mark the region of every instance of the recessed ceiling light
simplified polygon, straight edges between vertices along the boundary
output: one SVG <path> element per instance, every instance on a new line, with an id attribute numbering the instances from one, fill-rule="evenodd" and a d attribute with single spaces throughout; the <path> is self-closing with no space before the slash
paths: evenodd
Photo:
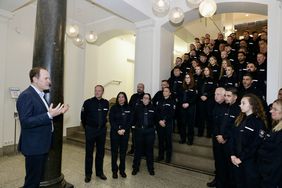
<path id="1" fill-rule="evenodd" d="M 248 14 L 244 15 L 247 17 L 250 15 Z"/>

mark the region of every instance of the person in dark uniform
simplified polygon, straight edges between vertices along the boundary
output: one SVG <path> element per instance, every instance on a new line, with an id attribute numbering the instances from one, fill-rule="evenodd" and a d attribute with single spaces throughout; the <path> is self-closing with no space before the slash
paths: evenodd
<path id="1" fill-rule="evenodd" d="M 180 98 L 180 102 L 182 107 L 181 111 L 182 117 L 182 126 L 180 130 L 180 143 L 182 144 L 186 142 L 187 139 L 187 145 L 191 145 L 193 144 L 194 136 L 194 131 L 196 116 L 196 105 L 198 96 L 197 93 L 193 76 L 191 73 L 190 73 L 185 76 L 183 84 L 183 90 Z"/>
<path id="2" fill-rule="evenodd" d="M 209 59 L 209 62 L 208 67 L 210 67 L 213 73 L 213 77 L 216 82 L 218 82 L 220 74 L 220 68 L 217 62 L 217 60 L 215 56 L 211 56 Z"/>
<path id="3" fill-rule="evenodd" d="M 258 149 L 262 142 L 264 130 L 265 130 L 267 121 L 262 102 L 256 95 L 252 94 L 245 94 L 241 100 L 241 104 L 240 105 L 241 111 L 239 115 L 235 121 L 235 126 L 232 132 L 231 143 L 232 147 L 230 148 L 231 160 L 233 164 L 234 174 L 234 178 L 235 184 L 237 188 L 254 188 L 259 187 L 259 180 L 257 156 L 258 156 Z"/>
<path id="4" fill-rule="evenodd" d="M 250 73 L 246 73 L 243 77 L 242 82 L 242 84 L 240 88 L 239 87 L 240 98 L 241 98 L 246 94 L 251 93 L 257 95 L 259 98 L 264 100 L 262 92 L 256 88 L 255 87 L 253 84 L 253 78 L 251 74 Z"/>
<path id="5" fill-rule="evenodd" d="M 161 90 L 158 91 L 154 96 L 152 100 L 153 105 L 156 106 L 159 101 L 163 99 L 163 89 L 167 87 L 169 87 L 169 85 L 168 80 L 162 80 L 161 85 Z"/>
<path id="6" fill-rule="evenodd" d="M 216 144 L 216 164 L 215 162 L 216 170 L 217 188 L 224 188 L 233 187 L 233 183 L 232 178 L 233 180 L 232 169 L 232 164 L 230 160 L 230 143 L 229 141 L 231 137 L 232 133 L 232 129 L 234 125 L 235 120 L 238 116 L 240 112 L 240 108 L 237 102 L 238 94 L 238 92 L 236 88 L 232 87 L 227 87 L 225 93 L 225 98 L 226 108 L 224 108 L 224 114 L 219 124 L 216 124 L 215 132 Z"/>
<path id="7" fill-rule="evenodd" d="M 144 93 L 144 87 L 145 87 L 143 83 L 138 83 L 137 86 L 137 93 L 133 94 L 130 99 L 129 101 L 129 105 L 133 111 L 135 110 L 136 106 L 139 106 L 137 105 L 142 104 L 142 100 Z M 131 128 L 132 138 L 132 143 L 131 148 L 128 152 L 128 154 L 133 154 L 134 152 L 135 139 L 134 139 L 135 137 L 134 132 L 135 134 L 134 129 L 135 131 L 135 125 L 133 124 Z"/>
<path id="8" fill-rule="evenodd" d="M 101 85 L 95 85 L 95 96 L 92 98 L 86 100 L 83 105 L 81 112 L 81 120 L 82 124 L 85 129 L 86 146 L 85 167 L 85 182 L 87 183 L 91 181 L 93 161 L 93 157 L 94 147 L 96 143 L 96 147 L 95 166 L 96 176 L 102 178 L 100 179 L 105 180 L 108 178 L 104 175 L 103 168 L 103 163 L 107 128 L 106 129 L 107 115 L 109 108 L 109 102 L 105 99 L 101 98 L 104 92 L 104 87 Z"/>
<path id="9" fill-rule="evenodd" d="M 174 122 L 177 127 L 178 133 L 179 131 L 182 123 L 181 121 L 181 117 L 180 113 L 181 107 L 179 101 L 179 96 L 181 92 L 182 88 L 183 80 L 183 76 L 181 74 L 180 68 L 177 68 L 177 67 L 173 69 L 174 76 L 169 78 L 168 83 L 169 81 L 169 86 L 172 94 L 175 98 L 176 102 L 176 109 L 175 118 L 175 122 Z M 175 129 L 176 128 L 174 125 L 174 132 L 176 132 Z"/>
<path id="10" fill-rule="evenodd" d="M 217 89 L 216 87 L 214 98 L 215 102 L 214 107 L 212 113 L 213 121 L 212 121 L 214 128 L 214 130 L 212 140 L 213 152 L 215 164 L 215 176 L 213 180 L 207 183 L 207 186 L 210 187 L 216 187 L 217 183 L 217 179 L 219 179 L 218 175 L 219 176 L 217 168 L 218 156 L 217 156 L 219 149 L 219 145 L 217 141 L 216 137 L 218 134 L 218 128 L 221 123 L 223 119 L 224 113 L 226 107 L 225 102 L 225 97 L 224 99 L 225 93 L 225 89 L 222 87 L 218 87 Z"/>
<path id="11" fill-rule="evenodd" d="M 261 180 L 260 187 L 263 188 L 282 188 L 282 100 L 278 99 L 273 102 L 271 111 L 270 111 L 273 122 L 273 127 L 271 131 L 267 134 L 266 134 L 258 152 L 259 166 L 259 171 Z"/>
<path id="12" fill-rule="evenodd" d="M 127 176 L 125 172 L 125 165 L 126 153 L 128 145 L 128 141 L 130 132 L 130 128 L 132 121 L 132 115 L 130 106 L 128 104 L 127 95 L 123 92 L 119 92 L 117 96 L 116 103 L 115 105 L 111 107 L 109 117 L 110 122 L 111 126 L 110 138 L 111 140 L 111 158 L 113 178 L 115 179 L 118 178 L 118 169 L 120 174 L 125 179 Z M 118 155 L 119 154 L 120 163 L 118 167 L 117 163 Z"/>
<path id="13" fill-rule="evenodd" d="M 169 163 L 171 162 L 172 148 L 172 141 L 173 123 L 173 119 L 175 111 L 176 105 L 175 101 L 172 97 L 171 99 L 171 94 L 170 89 L 167 87 L 163 89 L 163 99 L 158 102 L 156 106 L 157 118 L 157 122 L 158 122 L 156 127 L 158 135 L 159 150 L 159 154 L 157 160 L 157 161 L 161 161 L 164 160 L 164 154 L 166 149 L 166 162 Z"/>
<path id="14" fill-rule="evenodd" d="M 207 137 L 211 138 L 212 133 L 213 129 L 212 124 L 212 111 L 214 99 L 214 93 L 216 86 L 216 84 L 213 79 L 211 69 L 205 66 L 204 71 L 203 78 L 199 84 L 199 95 L 200 99 L 199 100 L 199 121 L 200 119 L 198 130 L 198 135 L 199 137 L 203 136 L 205 125 L 207 125 Z"/>
<path id="15" fill-rule="evenodd" d="M 225 72 L 226 70 L 226 76 L 222 77 L 221 78 L 218 83 L 219 86 L 222 87 L 226 88 L 229 87 L 236 87 L 236 89 L 239 85 L 238 84 L 238 80 L 236 76 L 233 68 L 231 64 L 230 66 L 227 66 Z"/>
<path id="16" fill-rule="evenodd" d="M 153 152 L 155 136 L 155 130 L 156 118 L 155 109 L 153 105 L 151 103 L 151 98 L 150 94 L 146 93 L 143 96 L 141 105 L 136 106 L 133 117 L 133 123 L 135 126 L 135 147 L 133 163 L 133 168 L 132 175 L 136 175 L 139 171 L 139 168 L 142 154 L 144 153 L 146 158 L 147 168 L 149 172 L 150 176 L 155 174 L 153 161 L 154 159 L 154 152 Z"/>

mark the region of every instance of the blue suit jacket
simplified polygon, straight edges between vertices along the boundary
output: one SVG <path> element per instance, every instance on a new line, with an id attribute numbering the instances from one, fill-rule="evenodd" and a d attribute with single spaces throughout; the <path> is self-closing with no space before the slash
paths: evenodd
<path id="1" fill-rule="evenodd" d="M 44 103 L 37 92 L 31 86 L 24 90 L 20 95 L 17 101 L 17 109 L 19 114 L 19 118 L 21 126 L 21 131 L 18 149 L 25 155 L 36 155 L 48 153 L 51 145 L 52 139 L 52 121 L 48 116 L 46 107 Z"/>

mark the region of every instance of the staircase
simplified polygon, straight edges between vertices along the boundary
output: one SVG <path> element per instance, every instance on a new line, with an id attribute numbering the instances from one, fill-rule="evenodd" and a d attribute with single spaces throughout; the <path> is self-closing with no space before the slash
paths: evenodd
<path id="1" fill-rule="evenodd" d="M 178 144 L 179 138 L 179 134 L 173 134 L 173 151 L 172 160 L 170 164 L 165 163 L 161 162 L 162 163 L 173 166 L 198 172 L 210 175 L 214 175 L 214 163 L 212 151 L 212 140 L 204 137 L 194 137 L 194 143 L 192 146 L 185 144 Z M 85 137 L 84 130 L 81 126 L 75 127 L 67 128 L 67 134 L 66 138 L 67 142 L 81 146 L 85 146 Z M 105 148 L 110 150 L 110 143 L 109 128 L 108 128 Z M 156 157 L 158 153 L 158 148 L 157 137 L 156 135 L 155 144 L 155 148 L 154 152 Z M 131 145 L 131 137 L 129 140 L 129 149 Z"/>

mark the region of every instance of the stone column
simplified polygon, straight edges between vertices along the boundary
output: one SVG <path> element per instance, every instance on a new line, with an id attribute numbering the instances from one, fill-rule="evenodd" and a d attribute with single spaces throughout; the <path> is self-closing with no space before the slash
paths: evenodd
<path id="1" fill-rule="evenodd" d="M 153 96 L 160 88 L 160 81 L 164 79 L 168 79 L 170 75 L 171 66 L 173 59 L 173 48 L 174 42 L 173 33 L 165 29 L 158 23 L 151 20 L 148 20 L 136 23 L 135 61 L 135 69 L 134 90 L 137 84 L 141 82 L 145 84 L 145 92 L 151 93 Z"/>
<path id="2" fill-rule="evenodd" d="M 52 84 L 50 91 L 47 95 L 47 99 L 49 103 L 51 102 L 55 105 L 64 102 L 63 92 L 64 84 L 63 86 L 64 70 L 64 42 L 66 19 L 66 12 L 67 4 L 66 0 L 38 0 L 37 3 L 36 26 L 35 31 L 35 38 L 33 60 L 33 67 L 40 66 L 46 68 L 50 73 Z M 49 188 L 73 187 L 64 180 L 64 176 L 61 172 L 62 156 L 63 120 L 63 114 L 53 119 L 54 130 L 53 137 L 52 147 L 49 153 L 45 168 L 44 176 L 40 183 L 40 187 L 51 187 Z"/>

